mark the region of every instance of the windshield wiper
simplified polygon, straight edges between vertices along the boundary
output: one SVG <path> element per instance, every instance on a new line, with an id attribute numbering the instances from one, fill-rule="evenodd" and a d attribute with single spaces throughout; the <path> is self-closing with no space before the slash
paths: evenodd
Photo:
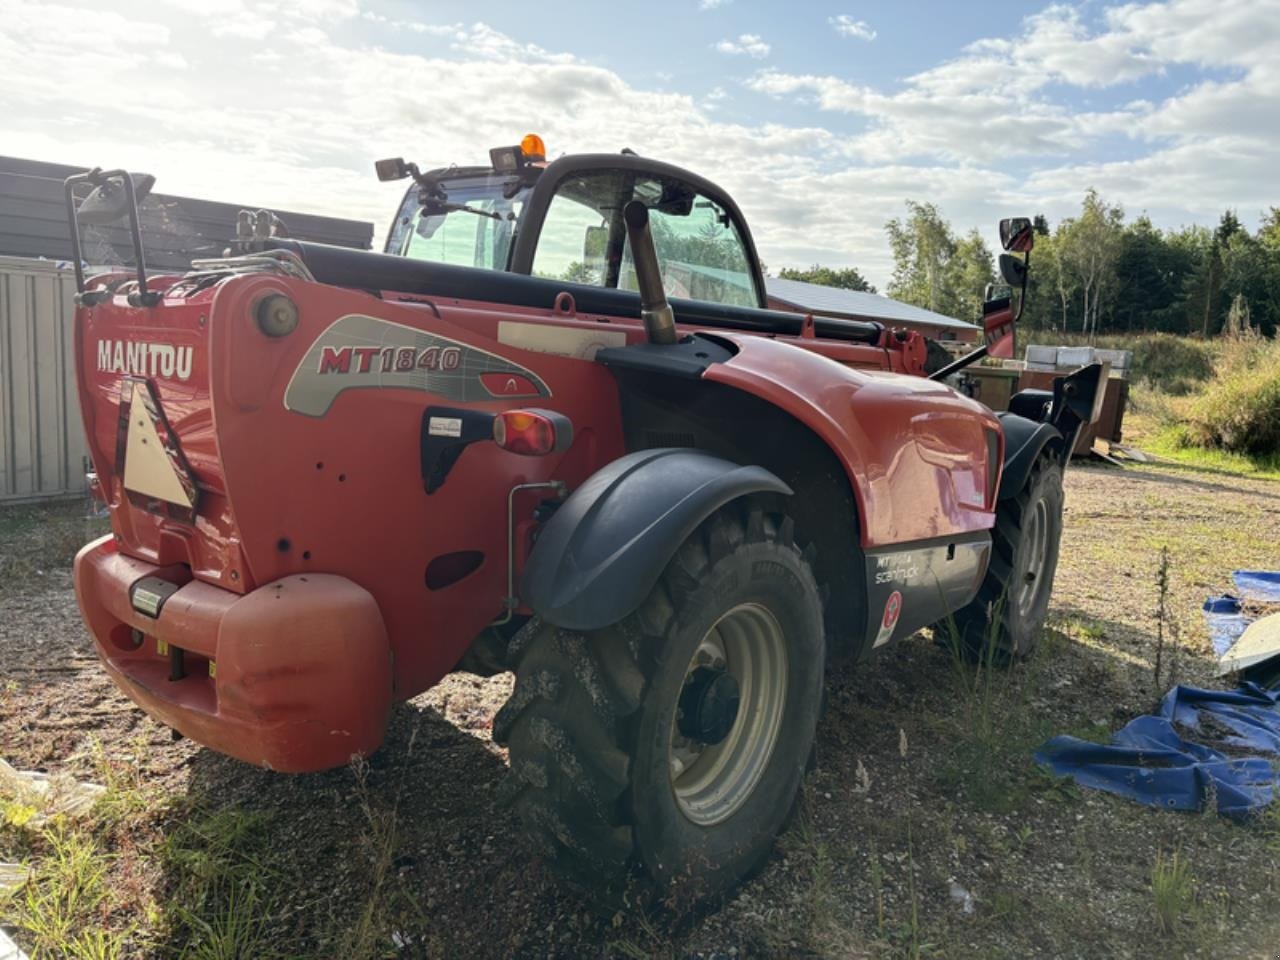
<path id="1" fill-rule="evenodd" d="M 501 221 L 505 219 L 501 214 L 495 211 L 488 211 L 468 206 L 466 204 L 443 201 L 433 201 L 424 205 L 424 213 L 428 216 L 433 216 L 455 212 L 465 212 Z"/>

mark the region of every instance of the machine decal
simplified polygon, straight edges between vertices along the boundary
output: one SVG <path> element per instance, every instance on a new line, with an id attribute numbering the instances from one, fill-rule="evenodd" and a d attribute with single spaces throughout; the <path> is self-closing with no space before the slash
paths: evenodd
<path id="1" fill-rule="evenodd" d="M 626 333 L 620 330 L 588 329 L 511 321 L 498 321 L 498 339 L 500 343 L 532 351 L 547 353 L 586 360 L 593 360 L 598 349 L 626 346 Z"/>
<path id="2" fill-rule="evenodd" d="M 902 609 L 902 595 L 899 591 L 895 590 L 886 601 L 879 631 L 872 647 L 878 647 L 889 641 L 898 622 Z"/>
<path id="3" fill-rule="evenodd" d="M 909 552 L 892 554 L 881 554 L 876 557 L 875 584 L 912 584 L 918 579 L 921 568 L 919 555 Z"/>
<path id="4" fill-rule="evenodd" d="M 428 427 L 428 435 L 435 437 L 460 438 L 462 434 L 462 418 L 430 416 Z"/>
<path id="5" fill-rule="evenodd" d="M 969 534 L 866 551 L 866 637 L 873 638 L 871 647 L 879 647 L 898 637 L 908 636 L 922 627 L 941 621 L 970 602 L 978 591 L 987 563 L 991 542 L 988 530 Z"/>
<path id="6" fill-rule="evenodd" d="M 97 342 L 97 368 L 99 372 L 124 374 L 142 377 L 158 377 L 188 380 L 191 374 L 193 351 L 191 346 L 176 346 L 172 344 L 138 341 L 103 339 Z"/>
<path id="7" fill-rule="evenodd" d="M 488 374 L 510 375 L 538 396 L 551 396 L 551 391 L 535 373 L 496 354 L 410 326 L 354 313 L 340 318 L 328 327 L 312 344 L 297 367 L 284 393 L 284 408 L 309 417 L 324 417 L 338 394 L 351 388 L 414 389 L 456 402 L 465 403 L 493 399 L 494 393 L 481 378 Z"/>

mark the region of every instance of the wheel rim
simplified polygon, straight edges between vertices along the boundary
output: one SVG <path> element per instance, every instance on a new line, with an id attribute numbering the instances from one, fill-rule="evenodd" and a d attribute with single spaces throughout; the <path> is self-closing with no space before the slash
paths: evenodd
<path id="1" fill-rule="evenodd" d="M 676 803 L 685 817 L 698 825 L 710 826 L 728 819 L 746 802 L 768 766 L 785 710 L 788 673 L 785 636 L 775 616 L 760 604 L 746 603 L 729 610 L 706 633 L 685 670 L 685 686 L 695 683 L 701 671 L 722 670 L 736 681 L 739 698 L 737 713 L 727 734 L 717 743 L 702 743 L 681 731 L 683 717 L 679 704 L 675 707 L 667 759 Z"/>
<path id="2" fill-rule="evenodd" d="M 1047 564 L 1049 539 L 1049 514 L 1047 502 L 1042 498 L 1036 501 L 1028 516 L 1026 523 L 1024 538 L 1025 564 L 1015 598 L 1018 614 L 1024 617 L 1031 612 L 1039 598 L 1045 583 L 1045 569 Z"/>

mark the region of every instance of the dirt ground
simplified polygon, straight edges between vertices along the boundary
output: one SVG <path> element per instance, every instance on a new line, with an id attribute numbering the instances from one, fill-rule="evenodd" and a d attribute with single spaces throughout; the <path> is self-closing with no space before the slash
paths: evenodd
<path id="1" fill-rule="evenodd" d="M 98 529 L 77 506 L 0 518 L 0 753 L 16 767 L 109 782 L 118 805 L 80 827 L 103 854 L 109 889 L 85 922 L 112 933 L 120 956 L 687 957 L 1276 957 L 1280 950 L 1280 816 L 1239 826 L 1209 814 L 1165 813 L 1053 780 L 1033 766 L 1030 751 L 1056 732 L 1101 739 L 1155 702 L 1174 680 L 1217 686 L 1198 609 L 1207 594 L 1225 591 L 1236 567 L 1280 567 L 1280 485 L 1164 465 L 1125 469 L 1080 465 L 1068 473 L 1066 529 L 1049 630 L 1033 661 L 1004 675 L 966 668 L 925 633 L 831 677 L 814 769 L 792 823 L 765 869 L 720 908 L 689 916 L 600 917 L 542 866 L 514 818 L 494 803 L 506 756 L 490 740 L 491 719 L 509 691 L 510 679 L 456 675 L 395 711 L 389 743 L 368 766 L 292 778 L 253 769 L 171 736 L 141 713 L 103 677 L 77 613 L 67 561 L 73 545 Z M 1176 854 L 1187 873 L 1172 921 L 1157 918 L 1153 871 Z M 0 860 L 47 855 L 48 843 L 11 824 L 0 829 Z M 1161 677 L 1154 676 L 1158 563 L 1168 549 L 1169 593 Z M 238 863 L 218 890 L 195 883 L 201 861 Z M 213 952 L 220 931 L 245 917 L 247 951 Z M 22 912 L 0 900 L 0 921 L 22 923 Z M 19 929 L 17 941 L 30 949 L 34 936 Z"/>

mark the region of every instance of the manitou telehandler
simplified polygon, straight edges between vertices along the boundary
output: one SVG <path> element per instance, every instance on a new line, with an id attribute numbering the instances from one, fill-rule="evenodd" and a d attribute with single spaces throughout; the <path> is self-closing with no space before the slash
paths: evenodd
<path id="1" fill-rule="evenodd" d="M 767 309 L 761 265 L 738 205 L 709 180 L 636 154 L 572 155 L 549 162 L 533 136 L 476 166 L 422 172 L 398 159 L 377 164 L 381 179 L 413 178 L 382 255 L 287 239 L 272 216 L 248 217 L 224 258 L 196 262 L 185 275 L 147 275 L 136 205 L 143 186 L 123 171 L 90 171 L 66 182 L 78 284 L 76 339 L 79 396 L 96 476 L 92 487 L 109 508 L 113 533 L 84 547 L 74 563 L 78 600 L 105 668 L 122 690 L 157 720 L 213 749 L 280 772 L 328 769 L 379 749 L 391 705 L 424 691 L 452 670 L 515 671 L 514 693 L 494 719 L 493 738 L 510 749 L 508 797 L 559 868 L 598 895 L 697 898 L 721 894 L 762 863 L 792 806 L 813 742 L 827 663 L 858 657 L 951 616 L 970 648 L 989 638 L 1002 659 L 1026 655 L 1043 625 L 1058 555 L 1065 467 L 1077 428 L 1095 417 L 1099 367 L 1061 378 L 1052 392 L 1021 392 L 999 416 L 941 382 L 988 347 L 926 377 L 927 343 L 915 332 Z M 135 264 L 85 279 L 80 260 L 80 224 L 129 219 Z M 1008 252 L 1001 259 L 1009 296 L 987 298 L 984 321 L 993 350 L 1011 333 L 1026 262 Z M 1006 251 L 1030 252 L 1032 226 L 1025 218 L 1000 224 Z"/>

